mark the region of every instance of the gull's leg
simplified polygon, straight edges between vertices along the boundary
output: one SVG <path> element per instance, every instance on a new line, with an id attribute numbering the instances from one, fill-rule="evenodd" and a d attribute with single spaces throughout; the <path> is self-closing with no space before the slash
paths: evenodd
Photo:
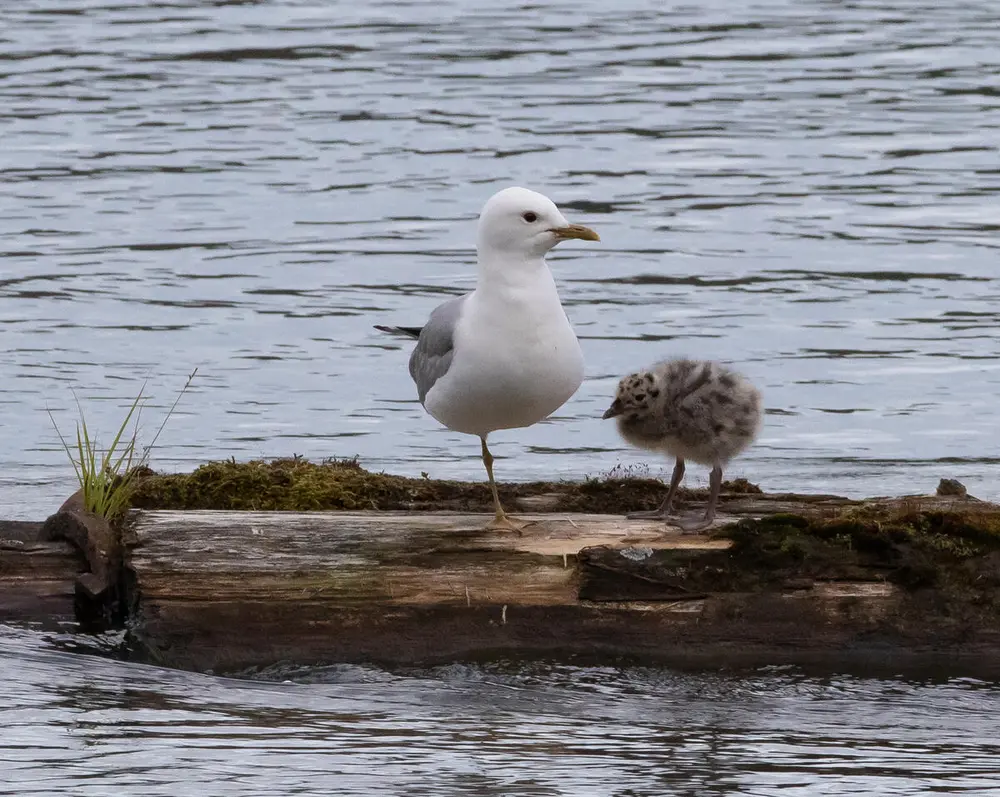
<path id="1" fill-rule="evenodd" d="M 487 472 L 495 509 L 495 518 L 487 525 L 486 529 L 497 530 L 509 530 L 520 533 L 521 526 L 511 520 L 504 511 L 500 502 L 499 496 L 493 473 L 493 458 L 488 448 L 485 436 L 481 437 L 483 462 Z"/>
<path id="2" fill-rule="evenodd" d="M 629 519 L 665 519 L 671 516 L 676 492 L 685 472 L 685 463 L 683 459 L 678 457 L 675 463 L 667 495 L 659 508 L 655 510 L 630 513 L 625 516 Z"/>
<path id="3" fill-rule="evenodd" d="M 717 501 L 720 493 L 723 473 L 721 466 L 717 465 L 712 470 L 710 476 L 710 493 L 708 502 L 703 519 L 690 524 L 678 524 L 682 531 L 687 532 L 696 532 L 705 530 L 711 527 L 715 517 Z"/>

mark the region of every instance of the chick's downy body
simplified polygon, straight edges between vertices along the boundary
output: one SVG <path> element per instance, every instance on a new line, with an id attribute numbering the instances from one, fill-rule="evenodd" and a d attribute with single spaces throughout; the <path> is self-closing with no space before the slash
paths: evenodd
<path id="1" fill-rule="evenodd" d="M 668 517 L 687 459 L 711 467 L 710 496 L 705 518 L 697 527 L 702 528 L 712 523 L 724 466 L 751 444 L 759 432 L 762 420 L 762 405 L 760 392 L 743 376 L 715 362 L 697 361 L 680 358 L 658 363 L 647 370 L 628 375 L 620 381 L 614 402 L 603 417 L 616 417 L 619 432 L 625 441 L 638 448 L 660 452 L 675 458 L 676 462 L 667 497 L 660 509 L 650 513 L 637 513 L 629 517 Z"/>
<path id="2" fill-rule="evenodd" d="M 633 398 L 633 407 L 625 410 L 617 419 L 619 432 L 626 441 L 639 448 L 657 451 L 709 466 L 725 465 L 753 442 L 761 423 L 761 397 L 759 391 L 739 374 L 714 362 L 701 362 L 685 359 L 675 359 L 656 364 L 648 371 L 625 377 Z"/>

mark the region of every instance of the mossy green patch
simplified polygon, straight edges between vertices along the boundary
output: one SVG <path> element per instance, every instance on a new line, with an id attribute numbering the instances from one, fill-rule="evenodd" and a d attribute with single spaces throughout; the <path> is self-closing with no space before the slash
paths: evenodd
<path id="1" fill-rule="evenodd" d="M 650 510 L 659 507 L 666 495 L 666 487 L 661 480 L 631 477 L 619 478 L 613 470 L 607 478 L 591 478 L 579 483 L 560 483 L 556 485 L 547 485 L 548 491 L 556 490 L 560 493 L 559 502 L 553 507 L 554 511 L 567 512 L 588 512 L 612 514 L 626 514 L 630 512 Z M 761 494 L 760 488 L 743 478 L 723 483 L 722 490 L 723 494 L 738 494 L 742 495 Z M 692 490 L 681 487 L 677 494 L 678 501 L 705 501 L 709 492 L 705 489 Z M 529 488 L 533 485 L 523 485 Z"/>
<path id="2" fill-rule="evenodd" d="M 1000 586 L 1000 537 L 997 512 L 928 511 L 873 504 L 856 507 L 831 517 L 811 517 L 800 515 L 775 515 L 757 520 L 745 519 L 719 532 L 733 541 L 727 557 L 749 588 L 804 578 L 819 580 L 871 580 L 880 578 L 908 589 L 933 587 L 952 592 L 988 593 Z"/>
<path id="3" fill-rule="evenodd" d="M 333 460 L 316 463 L 297 457 L 263 461 L 238 462 L 231 460 L 207 463 L 189 474 L 157 474 L 147 469 L 141 472 L 131 504 L 134 508 L 188 510 L 196 509 L 317 511 L 322 510 L 400 510 L 489 512 L 493 506 L 487 483 L 411 478 L 367 471 L 354 460 Z M 518 497 L 550 495 L 554 498 L 546 510 L 619 514 L 660 505 L 666 489 L 661 481 L 645 478 L 589 479 L 581 483 L 556 482 L 505 483 L 498 486 L 503 503 L 512 507 Z M 745 493 L 761 492 L 743 479 L 724 484 L 725 491 Z M 706 491 L 683 491 L 680 498 L 702 497 Z"/>
<path id="4" fill-rule="evenodd" d="M 810 587 L 818 582 L 888 582 L 911 592 L 932 594 L 957 614 L 983 610 L 992 616 L 1000 615 L 1000 534 L 996 531 L 1000 512 L 996 507 L 977 511 L 923 511 L 896 504 L 874 503 L 834 513 L 799 514 L 779 513 L 756 519 L 747 518 L 718 530 L 714 536 L 732 541 L 729 548 L 654 548 L 646 555 L 630 557 L 611 545 L 588 549 L 583 556 L 586 567 L 582 596 L 591 600 L 670 599 L 730 592 L 784 591 Z"/>
<path id="5" fill-rule="evenodd" d="M 484 485 L 463 485 L 457 482 L 416 479 L 369 472 L 352 460 L 333 460 L 316 464 L 300 458 L 288 458 L 269 461 L 237 462 L 233 460 L 207 463 L 189 474 L 143 474 L 132 501 L 135 508 L 189 510 L 193 509 L 314 511 L 327 510 L 400 509 L 431 501 L 452 502 L 463 499 L 477 503 L 488 499 L 488 491 Z"/>

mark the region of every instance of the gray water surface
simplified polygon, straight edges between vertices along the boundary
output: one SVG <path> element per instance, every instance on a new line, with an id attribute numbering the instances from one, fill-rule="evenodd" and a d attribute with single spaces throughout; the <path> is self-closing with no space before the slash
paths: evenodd
<path id="1" fill-rule="evenodd" d="M 500 480 L 589 476 L 649 459 L 625 449 L 601 415 L 621 374 L 672 353 L 731 361 L 763 388 L 769 413 L 761 442 L 731 469 L 769 489 L 871 494 L 933 490 L 939 476 L 960 477 L 977 496 L 1000 499 L 1000 328 L 998 258 L 1000 7 L 994 0 L 728 3 L 566 2 L 497 6 L 456 0 L 426 3 L 26 0 L 0 7 L 0 517 L 42 518 L 73 490 L 72 475 L 45 411 L 72 433 L 75 394 L 106 441 L 145 378 L 150 381 L 141 441 L 148 442 L 167 405 L 196 365 L 200 374 L 153 452 L 156 468 L 187 469 L 214 457 L 357 456 L 370 469 L 482 479 L 476 442 L 441 429 L 421 411 L 406 372 L 407 348 L 371 329 L 373 324 L 419 324 L 439 301 L 472 287 L 474 219 L 489 194 L 514 182 L 549 193 L 572 220 L 597 228 L 603 243 L 561 245 L 550 261 L 587 358 L 586 383 L 549 423 L 495 435 Z M 497 664 L 403 672 L 339 666 L 263 674 L 273 682 L 173 672 L 68 653 L 38 633 L 0 628 L 0 793 L 43 795 L 616 795 L 1000 795 L 997 685 L 944 676 L 923 680 L 769 671 L 698 676 L 656 669 Z"/>
<path id="2" fill-rule="evenodd" d="M 284 671 L 277 682 L 242 681 L 119 663 L 57 651 L 41 637 L 0 629 L 0 723 L 7 795 L 234 795 L 427 795 L 614 797 L 740 795 L 1000 795 L 1000 741 L 996 733 L 1000 689 L 973 679 L 885 680 L 845 675 L 813 677 L 782 669 L 739 674 L 689 675 L 648 668 L 586 668 L 546 664 L 443 667 L 402 673 L 347 666 Z"/>
<path id="3" fill-rule="evenodd" d="M 476 441 L 444 430 L 422 412 L 406 371 L 408 347 L 371 329 L 374 323 L 420 324 L 437 302 L 473 286 L 474 218 L 490 193 L 514 182 L 545 191 L 575 220 L 600 230 L 602 244 L 563 244 L 550 260 L 587 358 L 587 378 L 579 393 L 545 425 L 495 435 L 498 479 L 577 478 L 644 461 L 659 475 L 666 465 L 626 449 L 602 413 L 621 374 L 674 353 L 732 362 L 763 388 L 769 413 L 762 439 L 732 470 L 770 489 L 868 494 L 931 491 L 941 475 L 960 478 L 980 497 L 1000 498 L 1000 331 L 998 261 L 1000 6 L 990 1 L 947 4 L 911 0 L 671 4 L 574 1 L 493 8 L 460 0 L 414 3 L 31 0 L 0 9 L 0 517 L 44 517 L 74 486 L 46 409 L 72 434 L 75 389 L 91 425 L 106 442 L 145 378 L 151 398 L 140 441 L 146 443 L 189 372 L 201 371 L 153 453 L 155 467 L 185 470 L 214 457 L 357 456 L 369 468 L 440 477 L 483 478 Z"/>

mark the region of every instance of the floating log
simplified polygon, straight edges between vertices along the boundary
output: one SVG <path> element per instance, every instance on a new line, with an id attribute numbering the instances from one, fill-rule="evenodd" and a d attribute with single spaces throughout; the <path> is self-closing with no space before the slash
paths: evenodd
<path id="1" fill-rule="evenodd" d="M 367 662 L 402 664 L 502 655 L 624 657 L 680 664 L 775 664 L 844 661 L 894 663 L 942 661 L 1000 669 L 1000 536 L 1000 507 L 961 496 L 850 501 L 834 497 L 730 495 L 718 524 L 729 527 L 718 535 L 664 534 L 664 524 L 599 514 L 534 514 L 521 535 L 483 530 L 487 516 L 456 513 L 147 511 L 135 512 L 123 539 L 132 644 L 144 658 L 177 667 L 231 671 L 280 663 Z"/>
<path id="2" fill-rule="evenodd" d="M 152 484 L 145 501 L 152 503 L 157 491 L 183 506 L 253 500 L 253 490 L 281 507 L 298 495 L 362 507 L 366 502 L 407 508 L 318 512 L 134 509 L 120 529 L 110 529 L 71 501 L 44 524 L 0 524 L 0 621 L 126 628 L 127 655 L 179 668 L 230 672 L 290 663 L 368 662 L 392 665 L 502 656 L 540 656 L 592 661 L 652 661 L 683 666 L 786 664 L 917 666 L 946 663 L 950 672 L 1000 676 L 1000 506 L 968 497 L 959 486 L 943 482 L 938 495 L 857 501 L 833 496 L 767 495 L 743 483 L 724 493 L 716 526 L 707 534 L 685 535 L 660 523 L 589 511 L 606 503 L 660 500 L 663 486 L 635 480 L 508 486 L 505 501 L 529 524 L 520 535 L 483 529 L 490 515 L 432 507 L 487 506 L 488 494 L 481 486 L 369 474 L 353 465 L 309 466 L 297 462 L 217 466 L 225 481 L 211 481 L 206 470 Z M 233 487 L 236 478 L 248 483 L 243 493 Z"/>

